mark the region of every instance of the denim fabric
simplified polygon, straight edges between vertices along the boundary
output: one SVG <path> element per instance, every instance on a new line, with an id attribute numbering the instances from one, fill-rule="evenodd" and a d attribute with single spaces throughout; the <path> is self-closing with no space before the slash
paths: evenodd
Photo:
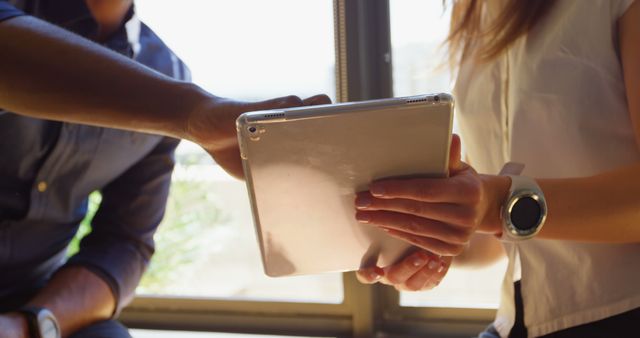
<path id="1" fill-rule="evenodd" d="M 114 320 L 109 320 L 96 323 L 82 329 L 68 337 L 70 338 L 131 338 L 127 328 L 118 322 Z"/>
<path id="2" fill-rule="evenodd" d="M 483 332 L 478 335 L 478 338 L 500 338 L 500 336 L 492 324 L 491 323 Z"/>

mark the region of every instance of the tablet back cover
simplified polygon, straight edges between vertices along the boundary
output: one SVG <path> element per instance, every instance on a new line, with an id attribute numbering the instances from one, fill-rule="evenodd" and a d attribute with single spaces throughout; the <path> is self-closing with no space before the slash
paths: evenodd
<path id="1" fill-rule="evenodd" d="M 453 109 L 453 102 L 447 94 L 439 101 L 406 99 L 399 104 L 385 105 L 375 108 L 353 105 L 338 109 L 332 107 L 329 114 L 323 113 L 321 108 L 310 108 L 309 112 L 298 109 L 294 118 L 287 118 L 288 112 L 263 112 L 262 120 L 239 118 L 238 129 L 245 172 L 259 244 L 266 275 L 279 276 L 354 270 L 366 265 L 377 264 L 382 267 L 391 264 L 403 255 L 409 247 L 406 243 L 393 238 L 374 226 L 358 223 L 355 219 L 355 192 L 367 190 L 370 182 L 381 178 L 413 176 L 444 177 L 447 172 Z"/>

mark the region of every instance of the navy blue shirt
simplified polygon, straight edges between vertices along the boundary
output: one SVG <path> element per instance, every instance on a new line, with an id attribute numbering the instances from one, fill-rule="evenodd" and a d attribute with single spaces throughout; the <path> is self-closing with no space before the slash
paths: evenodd
<path id="1" fill-rule="evenodd" d="M 0 21 L 6 20 L 6 19 L 22 15 L 24 14 L 22 12 L 18 10 L 10 4 L 4 1 L 0 1 Z"/>
<path id="2" fill-rule="evenodd" d="M 175 139 L 126 131 L 35 119 L 0 110 L 0 313 L 16 296 L 40 288 L 59 269 L 65 265 L 81 265 L 95 272 L 109 284 L 117 298 L 118 310 L 131 298 L 154 250 L 153 235 L 164 214 L 174 160 L 174 151 L 178 143 Z M 106 41 L 104 45 L 166 75 L 182 80 L 188 80 L 189 73 L 186 67 L 148 27 L 138 21 L 131 10 L 124 25 Z M 26 0 L 17 2 L 25 12 L 90 38 L 97 32 L 97 26 L 83 0 Z M 88 194 L 97 190 L 102 192 L 102 200 L 92 223 L 92 232 L 82 240 L 79 252 L 65 263 L 66 249 L 87 212 Z M 0 21 L 23 14 L 6 1 L 0 0 Z"/>

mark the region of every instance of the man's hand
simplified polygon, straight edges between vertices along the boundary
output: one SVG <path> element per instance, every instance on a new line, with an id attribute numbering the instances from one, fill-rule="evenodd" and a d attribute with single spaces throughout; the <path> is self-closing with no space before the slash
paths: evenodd
<path id="1" fill-rule="evenodd" d="M 6 313 L 4 314 L 0 314 L 0 338 L 28 338 L 29 336 L 27 323 L 25 317 L 18 313 Z"/>
<path id="2" fill-rule="evenodd" d="M 429 290 L 439 285 L 446 274 L 451 264 L 452 257 L 440 257 L 423 250 L 417 250 L 391 266 L 384 268 L 374 267 L 361 269 L 355 273 L 359 281 L 366 284 L 380 282 L 384 284 L 393 286 L 399 291 L 420 291 Z"/>
<path id="3" fill-rule="evenodd" d="M 233 176 L 239 178 L 243 177 L 243 173 L 237 139 L 236 126 L 236 120 L 241 113 L 252 111 L 287 108 L 308 105 L 328 104 L 332 101 L 325 95 L 318 95 L 302 100 L 296 96 L 288 96 L 255 103 L 242 102 L 226 99 L 216 98 L 206 102 L 197 108 L 189 117 L 186 133 L 189 139 L 201 145 L 214 159 L 220 166 Z"/>

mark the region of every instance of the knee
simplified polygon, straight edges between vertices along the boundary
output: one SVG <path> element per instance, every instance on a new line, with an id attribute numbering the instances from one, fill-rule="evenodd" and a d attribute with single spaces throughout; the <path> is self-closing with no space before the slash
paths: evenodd
<path id="1" fill-rule="evenodd" d="M 116 320 L 108 320 L 95 323 L 88 326 L 79 330 L 70 336 L 69 338 L 132 338 L 127 328 Z"/>

